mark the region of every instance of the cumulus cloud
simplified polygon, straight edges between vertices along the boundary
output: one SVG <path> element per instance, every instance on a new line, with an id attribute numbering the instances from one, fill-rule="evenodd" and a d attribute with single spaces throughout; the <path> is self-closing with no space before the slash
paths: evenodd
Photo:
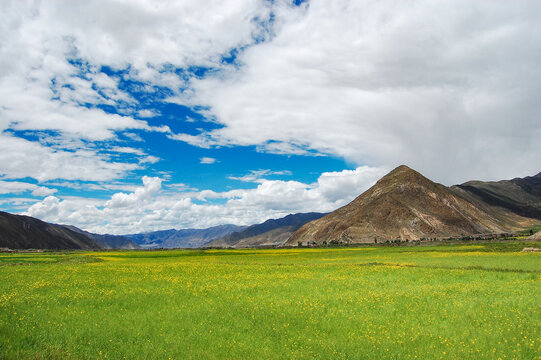
<path id="1" fill-rule="evenodd" d="M 352 170 L 345 170 L 338 172 L 325 172 L 318 178 L 317 183 L 318 193 L 329 202 L 340 205 L 350 201 L 355 194 L 356 189 L 366 190 L 382 177 L 391 169 L 381 168 L 377 168 L 366 166 L 362 166 Z M 360 191 L 355 195 L 360 195 Z"/>
<path id="2" fill-rule="evenodd" d="M 134 192 L 129 194 L 121 193 L 117 193 L 113 195 L 111 199 L 105 205 L 111 208 L 126 207 L 134 205 L 142 202 L 150 198 L 155 193 L 160 190 L 162 181 L 160 178 L 145 176 L 142 178 L 144 186 L 143 188 L 139 188 Z"/>
<path id="3" fill-rule="evenodd" d="M 269 152 L 298 153 L 313 151 L 341 156 L 355 163 L 390 167 L 404 162 L 439 181 L 450 184 L 475 178 L 499 179 L 536 173 L 541 152 L 539 115 L 541 111 L 538 95 L 541 91 L 541 68 L 538 55 L 541 51 L 540 2 L 527 0 L 511 3 L 505 0 L 485 2 L 455 1 L 380 2 L 315 0 L 295 10 L 285 6 L 276 8 L 276 23 L 272 40 L 249 48 L 239 56 L 240 68 L 193 82 L 195 102 L 209 106 L 215 117 L 224 127 L 194 136 L 183 135 L 177 138 L 197 146 L 228 145 L 256 145 Z"/>
<path id="4" fill-rule="evenodd" d="M 28 210 L 28 214 L 31 216 L 42 219 L 52 219 L 52 221 L 58 219 L 60 205 L 60 201 L 57 197 L 53 196 L 47 196 L 43 201 L 33 204 Z"/>
<path id="5" fill-rule="evenodd" d="M 197 191 L 186 187 L 174 192 L 161 190 L 162 179 L 154 177 L 143 177 L 143 186 L 129 193 L 116 193 L 108 201 L 75 197 L 60 199 L 54 196 L 50 196 L 28 208 L 26 214 L 57 223 L 71 224 L 94 232 L 120 234 L 177 228 L 202 228 L 227 223 L 246 225 L 261 222 L 273 217 L 277 218 L 292 213 L 314 211 L 329 212 L 345 204 L 367 189 L 384 174 L 385 169 L 361 167 L 354 170 L 346 170 L 341 172 L 323 173 L 315 183 L 307 184 L 295 181 L 269 180 L 262 180 L 255 189 L 239 189 L 223 192 L 209 190 Z M 215 200 L 222 198 L 225 202 Z"/>

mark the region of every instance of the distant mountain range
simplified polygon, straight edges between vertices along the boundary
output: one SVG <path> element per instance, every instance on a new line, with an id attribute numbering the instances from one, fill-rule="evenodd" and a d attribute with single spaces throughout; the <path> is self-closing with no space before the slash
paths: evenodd
<path id="1" fill-rule="evenodd" d="M 536 212 L 539 207 L 541 189 L 537 180 L 538 176 L 495 183 L 489 182 L 472 182 L 449 188 L 433 182 L 406 166 L 399 166 L 381 179 L 372 187 L 345 206 L 320 219 L 310 222 L 298 230 L 287 240 L 286 245 L 334 243 L 370 243 L 392 241 L 406 241 L 427 239 L 458 238 L 483 234 L 492 234 L 507 233 L 539 222 L 540 218 Z M 524 217 L 525 213 L 533 217 Z"/>
<path id="2" fill-rule="evenodd" d="M 124 235 L 126 237 L 135 242 L 144 248 L 195 248 L 200 247 L 216 239 L 221 238 L 237 231 L 243 230 L 245 226 L 227 225 L 221 225 L 205 229 L 186 229 L 176 230 L 174 229 L 137 234 Z"/>
<path id="3" fill-rule="evenodd" d="M 239 248 L 246 247 L 269 246 L 276 246 L 281 245 L 286 242 L 289 237 L 299 228 L 310 221 L 318 219 L 327 214 L 311 212 L 313 213 L 305 213 L 291 214 L 279 219 L 270 219 L 260 224 L 252 225 L 241 231 L 235 232 L 229 235 L 208 243 L 204 246 L 213 247 L 232 247 Z"/>
<path id="4" fill-rule="evenodd" d="M 107 249 L 137 249 L 141 248 L 138 244 L 129 239 L 128 237 L 119 235 L 97 234 L 92 233 L 85 231 L 73 226 L 67 225 L 61 225 L 69 229 L 84 235 L 88 237 L 96 243 L 100 248 Z"/>
<path id="5" fill-rule="evenodd" d="M 93 234 L 72 226 L 51 224 L 31 217 L 0 212 L 0 248 L 23 249 L 107 249 L 228 247 L 241 248 L 245 247 L 315 245 L 334 243 L 379 243 L 391 241 L 411 241 L 433 239 L 472 237 L 489 234 L 511 233 L 529 226 L 541 224 L 541 173 L 534 176 L 494 182 L 472 181 L 449 187 L 433 182 L 414 170 L 402 165 L 390 172 L 369 189 L 348 204 L 328 214 L 316 213 L 291 214 L 279 219 L 273 219 L 251 226 L 222 225 L 204 229 L 175 229 L 121 236 Z M 540 232 L 531 239 L 540 240 Z"/>

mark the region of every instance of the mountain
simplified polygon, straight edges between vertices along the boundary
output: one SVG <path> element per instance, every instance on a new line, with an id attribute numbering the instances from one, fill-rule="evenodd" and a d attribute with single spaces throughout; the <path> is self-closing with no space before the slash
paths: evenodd
<path id="1" fill-rule="evenodd" d="M 247 247 L 268 246 L 281 245 L 298 229 L 303 225 L 310 221 L 318 219 L 327 214 L 311 212 L 312 213 L 305 213 L 291 214 L 279 219 L 270 219 L 260 224 L 252 225 L 241 231 L 233 233 L 229 235 L 206 244 L 209 247 L 234 247 L 238 248 Z"/>
<path id="2" fill-rule="evenodd" d="M 100 249 L 101 246 L 85 235 L 60 225 L 51 224 L 28 216 L 15 215 L 3 212 L 0 212 L 0 247 L 14 249 Z"/>
<path id="3" fill-rule="evenodd" d="M 541 241 L 541 231 L 539 231 L 535 233 L 527 238 L 528 240 L 537 241 Z"/>
<path id="4" fill-rule="evenodd" d="M 534 176 L 492 182 L 474 181 L 470 181 L 463 184 L 450 187 L 454 192 L 480 207 L 485 209 L 489 208 L 494 209 L 489 211 L 499 211 L 496 209 L 503 209 L 524 217 L 533 218 L 541 220 L 541 173 Z"/>
<path id="5" fill-rule="evenodd" d="M 429 238 L 439 238 L 460 237 L 491 233 L 508 233 L 523 220 L 528 220 L 507 211 L 504 215 L 509 219 L 505 222 L 500 218 L 493 216 L 443 185 L 435 183 L 405 165 L 398 167 L 382 178 L 372 187 L 345 206 L 320 219 L 308 223 L 295 232 L 285 245 L 296 245 L 300 243 L 313 243 L 320 244 L 324 242 L 353 243 L 372 243 L 398 239 L 402 241 Z"/>
<path id="6" fill-rule="evenodd" d="M 96 243 L 103 249 L 140 249 L 141 247 L 136 243 L 124 236 L 103 234 L 96 234 L 85 231 L 78 228 L 74 226 L 68 225 L 62 225 L 65 227 L 73 231 L 84 235 L 88 237 Z"/>
<path id="7" fill-rule="evenodd" d="M 228 235 L 236 231 L 244 229 L 246 227 L 227 224 L 204 229 L 185 229 L 177 230 L 173 229 L 146 233 L 126 235 L 124 236 L 135 242 L 144 248 L 195 248 L 200 247 L 214 240 Z"/>

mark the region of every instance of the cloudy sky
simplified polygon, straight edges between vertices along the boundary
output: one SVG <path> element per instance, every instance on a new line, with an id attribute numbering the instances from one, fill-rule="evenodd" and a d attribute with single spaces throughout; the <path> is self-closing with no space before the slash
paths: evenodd
<path id="1" fill-rule="evenodd" d="M 296 212 L 330 211 L 350 201 L 396 165 L 406 164 L 447 186 L 473 179 L 494 180 L 533 175 L 541 171 L 541 1 L 431 1 L 298 1 L 214 0 L 150 1 L 137 0 L 83 1 L 0 1 L 0 210 L 29 215 L 48 221 L 71 224 L 93 232 L 121 234 L 172 228 L 201 228 L 225 223 L 250 224 Z"/>

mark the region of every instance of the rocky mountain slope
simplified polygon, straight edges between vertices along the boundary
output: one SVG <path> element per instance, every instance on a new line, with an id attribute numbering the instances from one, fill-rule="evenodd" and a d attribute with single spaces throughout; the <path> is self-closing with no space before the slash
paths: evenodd
<path id="1" fill-rule="evenodd" d="M 502 211 L 509 220 L 505 221 L 490 214 L 441 184 L 434 183 L 417 172 L 405 166 L 399 166 L 377 182 L 374 186 L 359 196 L 349 204 L 320 219 L 308 223 L 294 233 L 285 245 L 296 245 L 300 243 L 313 243 L 320 244 L 324 242 L 355 243 L 372 243 L 399 239 L 403 241 L 427 238 L 441 238 L 469 236 L 488 233 L 507 233 L 525 219 L 509 212 Z"/>
<path id="2" fill-rule="evenodd" d="M 536 175 L 523 178 L 490 182 L 476 181 L 470 181 L 463 184 L 450 187 L 454 192 L 480 207 L 486 210 L 496 212 L 503 213 L 497 209 L 502 209 L 519 215 L 524 217 L 533 218 L 541 220 L 541 173 Z"/>
<path id="3" fill-rule="evenodd" d="M 146 233 L 125 235 L 128 238 L 144 248 L 195 248 L 200 247 L 214 240 L 228 235 L 236 231 L 244 229 L 246 227 L 227 224 L 204 229 L 185 229 L 177 230 L 173 229 Z"/>
<path id="4" fill-rule="evenodd" d="M 283 244 L 295 231 L 308 222 L 320 218 L 327 214 L 311 212 L 313 213 L 305 213 L 291 214 L 279 219 L 270 219 L 260 224 L 252 225 L 241 231 L 233 233 L 225 237 L 213 241 L 205 245 L 209 247 L 233 247 L 238 248 L 264 246 L 274 246 Z"/>
<path id="5" fill-rule="evenodd" d="M 102 247 L 85 235 L 60 225 L 51 224 L 32 217 L 11 214 L 0 211 L 0 248 L 21 249 L 98 249 Z"/>

